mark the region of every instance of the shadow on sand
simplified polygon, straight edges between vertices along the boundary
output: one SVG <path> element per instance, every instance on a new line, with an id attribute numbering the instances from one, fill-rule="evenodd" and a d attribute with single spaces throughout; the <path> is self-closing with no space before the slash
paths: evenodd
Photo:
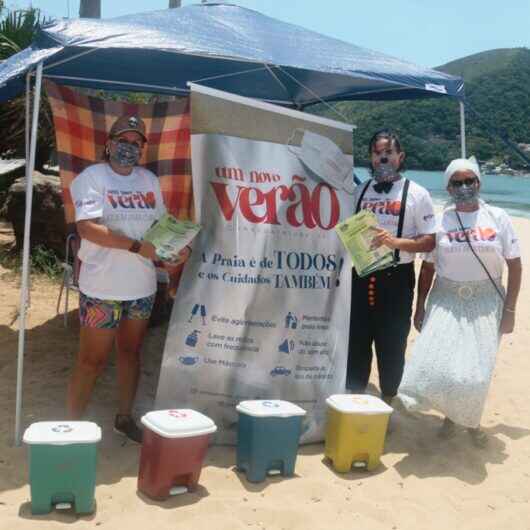
<path id="1" fill-rule="evenodd" d="M 395 414 L 394 431 L 388 436 L 385 449 L 387 453 L 405 454 L 403 458 L 394 466 L 401 477 L 405 478 L 412 475 L 419 478 L 440 477 L 452 477 L 471 485 L 479 484 L 487 478 L 489 465 L 500 465 L 510 456 L 506 451 L 506 444 L 499 435 L 515 440 L 528 436 L 530 430 L 503 424 L 483 428 L 489 438 L 486 448 L 479 448 L 474 445 L 466 428 L 458 428 L 455 436 L 447 440 L 439 438 L 438 432 L 442 424 L 442 417 L 429 414 L 410 414 L 400 409 Z"/>
<path id="2" fill-rule="evenodd" d="M 450 440 L 441 440 L 436 436 L 442 420 L 438 416 L 426 414 L 418 416 L 399 411 L 395 415 L 395 430 L 387 439 L 386 455 L 404 455 L 394 466 L 401 477 L 415 476 L 419 478 L 438 477 L 452 477 L 469 484 L 478 484 L 486 479 L 488 466 L 503 463 L 508 456 L 503 438 L 516 440 L 530 435 L 530 430 L 503 424 L 499 424 L 485 429 L 491 441 L 486 449 L 477 449 L 471 443 L 468 433 L 463 430 Z M 26 331 L 26 350 L 23 395 L 23 426 L 35 421 L 56 420 L 65 417 L 64 407 L 67 383 L 77 349 L 79 327 L 75 310 L 69 314 L 69 327 L 64 329 L 62 316 L 58 316 Z M 98 455 L 97 485 L 109 485 L 119 482 L 125 477 L 137 477 L 140 447 L 124 441 L 112 432 L 114 416 L 117 407 L 116 370 L 112 359 L 105 373 L 98 382 L 86 419 L 97 422 L 102 428 L 103 436 Z M 26 449 L 13 446 L 13 432 L 15 421 L 16 357 L 18 333 L 8 326 L 0 326 L 0 373 L 3 383 L 3 406 L 0 412 L 1 437 L 0 442 L 0 473 L 4 477 L 0 484 L 0 492 L 27 486 L 28 480 Z M 279 476 L 270 477 L 262 484 L 249 484 L 244 474 L 235 471 L 235 447 L 217 446 L 210 449 L 204 465 L 233 470 L 246 491 L 261 493 L 268 487 L 285 480 L 298 480 L 298 476 L 287 478 Z M 144 376 L 156 382 L 164 346 L 166 326 L 150 329 L 144 348 Z M 196 503 L 210 494 L 201 486 L 195 493 L 160 503 L 137 494 L 144 502 L 168 509 Z M 383 464 L 375 473 L 354 470 L 345 474 L 334 473 L 337 477 L 346 480 L 359 480 L 384 473 L 387 469 Z M 67 511 L 53 513 L 45 517 L 59 523 L 72 523 L 80 518 Z M 324 444 L 311 444 L 300 448 L 299 454 L 311 456 L 323 454 Z M 20 506 L 20 517 L 33 519 L 28 502 Z"/>
<path id="3" fill-rule="evenodd" d="M 24 366 L 22 412 L 22 430 L 35 421 L 56 421 L 66 418 L 66 391 L 69 377 L 77 351 L 79 331 L 77 311 L 71 311 L 68 316 L 69 328 L 64 328 L 62 315 L 57 316 L 40 325 L 27 330 Z M 118 482 L 124 477 L 137 477 L 139 458 L 139 446 L 128 442 L 113 432 L 113 421 L 118 406 L 115 362 L 112 356 L 105 372 L 98 381 L 90 404 L 84 419 L 96 422 L 102 429 L 102 440 L 99 444 L 97 478 L 99 484 L 112 484 Z M 3 476 L 0 486 L 0 492 L 15 489 L 28 484 L 26 447 L 14 447 L 16 379 L 18 332 L 9 326 L 0 326 L 0 375 L 2 382 L 0 420 L 1 429 L 0 440 L 0 472 Z M 165 326 L 150 329 L 144 345 L 143 355 L 149 357 L 149 365 L 160 365 L 165 337 Z M 68 512 L 58 514 L 62 522 L 68 517 Z M 148 374 L 141 377 L 158 377 L 158 373 Z M 22 506 L 22 513 L 27 513 Z"/>

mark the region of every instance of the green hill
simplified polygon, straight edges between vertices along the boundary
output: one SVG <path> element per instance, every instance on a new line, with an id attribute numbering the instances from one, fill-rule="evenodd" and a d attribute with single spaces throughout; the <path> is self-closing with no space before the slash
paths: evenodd
<path id="1" fill-rule="evenodd" d="M 341 102 L 336 107 L 353 123 L 357 125 L 355 151 L 357 164 L 365 165 L 368 160 L 366 151 L 369 138 L 375 130 L 385 127 L 393 128 L 399 133 L 406 151 L 408 167 L 420 169 L 443 169 L 449 160 L 460 155 L 459 110 L 457 101 L 442 98 L 433 100 L 389 102 Z M 507 132 L 509 139 L 516 143 L 530 143 L 530 50 L 526 48 L 492 50 L 472 55 L 435 68 L 441 71 L 464 77 L 467 101 L 496 130 Z M 469 111 L 466 115 L 467 143 L 468 155 L 475 154 L 480 161 L 493 160 L 497 162 L 505 161 L 515 168 L 523 167 L 523 162 L 497 138 L 492 138 L 483 125 Z M 336 118 L 329 110 L 319 107 L 315 112 Z"/>
<path id="2" fill-rule="evenodd" d="M 475 54 L 456 60 L 435 68 L 448 74 L 464 77 L 466 83 L 470 83 L 483 75 L 494 74 L 500 69 L 502 69 L 513 60 L 517 60 L 517 56 L 522 52 L 529 52 L 524 48 L 511 48 L 507 49 L 501 49 L 491 50 Z"/>

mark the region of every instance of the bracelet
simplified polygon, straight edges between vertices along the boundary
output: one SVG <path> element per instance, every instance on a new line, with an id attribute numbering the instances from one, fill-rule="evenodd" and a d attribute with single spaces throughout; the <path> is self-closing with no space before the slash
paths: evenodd
<path id="1" fill-rule="evenodd" d="M 512 309 L 505 307 L 504 306 L 503 311 L 505 311 L 510 313 L 514 313 L 516 312 L 515 309 Z"/>
<path id="2" fill-rule="evenodd" d="M 129 248 L 128 251 L 132 253 L 139 253 L 140 250 L 142 245 L 141 241 L 135 239 Z"/>

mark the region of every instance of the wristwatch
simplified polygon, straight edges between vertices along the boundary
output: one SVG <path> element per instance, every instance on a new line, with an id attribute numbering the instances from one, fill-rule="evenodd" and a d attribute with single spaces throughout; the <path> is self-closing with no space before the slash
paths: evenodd
<path id="1" fill-rule="evenodd" d="M 142 245 L 141 241 L 135 239 L 128 250 L 133 253 L 139 253 L 140 250 Z"/>

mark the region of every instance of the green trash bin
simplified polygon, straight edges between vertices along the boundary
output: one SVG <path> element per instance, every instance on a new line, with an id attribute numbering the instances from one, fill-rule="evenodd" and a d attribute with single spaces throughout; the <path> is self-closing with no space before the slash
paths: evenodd
<path id="1" fill-rule="evenodd" d="M 70 422 L 38 422 L 33 424 L 25 431 L 23 441 L 29 446 L 29 473 L 31 496 L 31 510 L 33 515 L 49 513 L 53 508 L 68 508 L 72 506 L 77 514 L 93 513 L 95 506 L 94 496 L 95 488 L 97 452 L 97 444 L 101 439 L 101 430 L 95 423 L 79 421 Z"/>
<path id="2" fill-rule="evenodd" d="M 236 408 L 239 413 L 236 469 L 246 472 L 247 481 L 256 483 L 264 481 L 270 472 L 279 472 L 284 476 L 293 476 L 301 432 L 302 419 L 306 414 L 305 410 L 295 404 L 281 400 L 249 400 L 240 402 Z"/>

